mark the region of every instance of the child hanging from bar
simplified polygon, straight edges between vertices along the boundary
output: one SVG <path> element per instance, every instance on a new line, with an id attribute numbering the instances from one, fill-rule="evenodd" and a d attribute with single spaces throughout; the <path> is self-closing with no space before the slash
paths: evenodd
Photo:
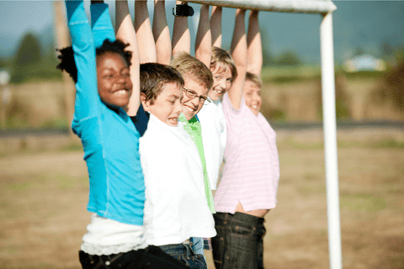
<path id="1" fill-rule="evenodd" d="M 221 25 L 222 7 L 213 6 L 210 20 L 210 24 L 204 24 L 211 30 L 211 39 L 200 43 L 196 48 L 196 55 L 202 58 L 209 58 L 208 64 L 213 76 L 214 81 L 213 86 L 209 93 L 209 102 L 205 102 L 204 105 L 198 115 L 202 126 L 202 134 L 205 151 L 208 173 L 212 190 L 216 190 L 219 177 L 219 172 L 222 165 L 227 136 L 226 133 L 226 122 L 223 110 L 222 103 L 223 96 L 230 88 L 237 75 L 237 68 L 231 55 L 225 50 L 221 48 Z M 200 15 L 209 17 L 209 7 L 205 8 L 201 8 Z M 234 43 L 237 40 L 233 39 Z"/>
<path id="2" fill-rule="evenodd" d="M 259 78 L 262 66 L 262 52 L 257 11 L 250 11 L 248 35 L 248 48 L 245 36 L 244 24 L 245 10 L 237 10 L 235 30 L 233 36 L 233 41 L 231 50 L 237 69 L 238 74 L 227 93 L 223 97 L 223 109 L 226 120 L 227 136 L 227 142 L 224 156 L 225 160 L 222 179 L 215 194 L 215 205 L 218 212 L 214 215 L 215 225 L 218 235 L 212 239 L 213 255 L 216 268 L 263 268 L 263 238 L 265 234 L 264 217 L 270 210 L 276 206 L 276 197 L 279 179 L 279 162 L 276 144 L 276 134 L 267 121 L 259 112 L 262 101 L 260 95 L 261 80 Z"/>
<path id="3" fill-rule="evenodd" d="M 134 32 L 130 33 L 130 17 L 117 23 L 118 37 L 122 31 L 130 34 L 126 37 L 131 41 L 129 46 L 116 39 L 109 16 L 108 6 L 99 1 L 92 1 L 91 6 L 92 27 L 90 28 L 84 7 L 83 1 L 66 1 L 67 16 L 73 47 L 62 49 L 59 57 L 61 61 L 59 68 L 70 73 L 76 83 L 76 96 L 75 111 L 72 127 L 73 131 L 81 138 L 85 153 L 84 158 L 88 167 L 90 187 L 88 210 L 94 213 L 88 226 L 79 255 L 82 268 L 188 268 L 156 247 L 147 245 L 143 236 L 143 211 L 145 198 L 143 174 L 141 169 L 138 145 L 139 135 L 128 116 L 130 106 L 139 106 L 139 84 L 137 43 Z"/>
<path id="4" fill-rule="evenodd" d="M 180 66 L 187 69 L 192 76 L 192 80 L 199 88 L 195 89 L 195 84 L 190 87 L 194 89 L 187 92 L 183 89 L 184 81 L 179 82 L 172 73 L 179 73 L 171 67 L 155 63 L 146 63 L 140 65 L 141 83 L 141 99 L 143 109 L 149 113 L 151 119 L 146 123 L 147 129 L 140 141 L 140 147 L 142 163 L 145 173 L 146 197 L 145 215 L 147 242 L 160 246 L 167 253 L 181 260 L 192 268 L 206 268 L 205 259 L 194 251 L 194 243 L 191 237 L 210 237 L 215 235 L 213 219 L 211 213 L 213 209 L 213 195 L 210 196 L 210 208 L 208 201 L 206 190 L 210 190 L 208 183 L 207 175 L 204 171 L 203 155 L 201 155 L 201 139 L 198 135 L 198 121 L 191 121 L 199 109 L 199 103 L 203 104 L 206 99 L 208 89 L 211 87 L 212 79 L 209 69 L 201 62 L 190 56 L 185 58 Z M 135 14 L 142 13 L 141 21 L 137 22 L 138 15 L 135 19 L 135 26 L 139 40 L 150 40 L 151 31 L 142 31 L 137 25 L 148 25 L 143 29 L 150 29 L 146 2 L 135 2 Z M 153 29 L 159 38 L 166 28 L 166 21 L 161 24 L 155 21 L 164 17 L 164 2 L 155 2 L 155 11 Z M 141 58 L 145 55 L 145 61 L 155 61 L 147 54 L 156 54 L 154 47 L 150 46 L 139 46 Z M 189 83 L 189 78 L 184 76 L 185 84 Z M 162 40 L 157 38 L 157 45 Z M 181 104 L 178 111 L 177 102 Z M 142 113 L 139 108 L 138 115 Z M 157 58 L 162 54 L 157 53 Z M 169 51 L 168 60 L 171 56 Z"/>
<path id="5" fill-rule="evenodd" d="M 166 19 L 165 14 L 165 1 L 155 1 L 155 5 L 153 29 L 153 33 L 156 41 L 157 61 L 164 64 L 169 64 L 178 70 L 184 78 L 185 84 L 183 88 L 184 92 L 184 97 L 182 101 L 183 111 L 183 115 L 180 119 L 180 124 L 189 134 L 197 146 L 204 172 L 204 189 L 207 201 L 212 213 L 214 213 L 213 198 L 211 190 L 209 178 L 206 167 L 206 163 L 202 136 L 201 125 L 196 115 L 200 110 L 205 102 L 210 102 L 207 98 L 208 93 L 212 85 L 213 81 L 211 73 L 206 65 L 210 63 L 210 49 L 211 37 L 209 27 L 209 21 L 208 6 L 201 6 L 208 11 L 202 12 L 199 21 L 198 34 L 196 38 L 196 47 L 203 42 L 209 42 L 208 48 L 209 52 L 205 54 L 205 58 L 190 56 L 190 41 L 191 39 L 188 27 L 188 17 L 193 15 L 193 9 L 185 3 L 178 1 L 172 13 L 175 15 L 172 45 L 173 49 L 171 53 L 171 41 Z M 201 256 L 205 255 L 203 247 L 204 243 L 203 239 L 199 237 L 192 237 L 190 240 L 194 252 Z M 172 53 L 174 57 L 170 63 Z M 206 265 L 206 259 L 203 260 Z"/>

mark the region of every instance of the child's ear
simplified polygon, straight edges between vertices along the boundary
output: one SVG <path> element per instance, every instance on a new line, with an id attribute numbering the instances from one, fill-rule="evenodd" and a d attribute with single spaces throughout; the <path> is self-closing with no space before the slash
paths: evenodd
<path id="1" fill-rule="evenodd" d="M 150 108 L 150 100 L 148 101 L 146 101 L 146 97 L 145 93 L 141 92 L 140 95 L 140 100 L 142 104 L 144 110 L 148 112 L 149 112 Z"/>
<path id="2" fill-rule="evenodd" d="M 146 100 L 146 96 L 145 93 L 141 92 L 140 93 L 140 100 L 142 103 Z"/>

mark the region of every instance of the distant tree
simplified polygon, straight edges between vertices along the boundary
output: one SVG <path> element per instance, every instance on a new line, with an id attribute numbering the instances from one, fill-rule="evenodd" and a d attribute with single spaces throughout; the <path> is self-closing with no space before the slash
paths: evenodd
<path id="1" fill-rule="evenodd" d="M 391 68 L 397 66 L 397 62 L 398 64 L 400 61 L 397 57 L 396 59 L 395 50 L 391 44 L 386 40 L 380 45 L 380 49 L 382 56 L 382 57 L 386 63 L 388 68 Z"/>
<path id="2" fill-rule="evenodd" d="M 44 52 L 41 63 L 41 71 L 42 72 L 38 73 L 38 78 L 45 79 L 50 79 L 54 78 L 61 79 L 62 77 L 62 72 L 58 69 L 55 67 L 59 64 L 59 60 L 58 60 L 56 55 L 56 51 L 54 47 L 50 47 L 49 49 Z"/>
<path id="3" fill-rule="evenodd" d="M 278 65 L 289 65 L 294 66 L 302 64 L 302 62 L 298 55 L 296 53 L 289 51 L 280 56 L 277 62 Z"/>
<path id="4" fill-rule="evenodd" d="M 388 57 L 392 55 L 393 55 L 394 50 L 390 43 L 386 41 L 384 41 L 381 45 L 380 49 L 382 53 L 383 57 Z"/>
<path id="5" fill-rule="evenodd" d="M 363 48 L 362 47 L 358 47 L 355 49 L 354 56 L 358 56 L 364 54 L 365 52 Z"/>
<path id="6" fill-rule="evenodd" d="M 28 79 L 36 77 L 38 72 L 41 72 L 41 68 L 40 63 L 42 59 L 41 46 L 39 41 L 37 37 L 32 33 L 25 34 L 20 43 L 16 53 L 11 75 L 11 83 L 20 83 Z"/>
<path id="7" fill-rule="evenodd" d="M 0 69 L 6 67 L 7 65 L 7 64 L 6 60 L 0 57 Z"/>
<path id="8" fill-rule="evenodd" d="M 37 63 L 41 60 L 41 46 L 39 41 L 37 37 L 32 33 L 27 33 L 23 38 L 21 42 L 17 51 L 16 57 L 15 64 L 20 67 L 26 66 Z"/>

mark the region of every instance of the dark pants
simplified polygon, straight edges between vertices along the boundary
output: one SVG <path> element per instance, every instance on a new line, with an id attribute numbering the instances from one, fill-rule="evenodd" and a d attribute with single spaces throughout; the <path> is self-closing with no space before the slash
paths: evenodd
<path id="1" fill-rule="evenodd" d="M 238 212 L 234 214 L 224 213 L 218 213 L 214 214 L 215 226 L 217 233 L 216 237 L 212 238 L 213 257 L 216 269 L 252 269 L 263 268 L 263 238 L 266 232 L 264 225 L 264 218 L 261 218 Z"/>
<path id="2" fill-rule="evenodd" d="M 195 250 L 196 250 L 192 240 L 190 240 L 189 244 L 176 244 L 160 246 L 161 249 L 165 252 L 184 264 L 185 264 L 190 267 L 188 268 L 199 269 L 207 269 L 207 264 L 205 259 L 203 255 L 199 254 L 196 254 Z"/>
<path id="3" fill-rule="evenodd" d="M 149 269 L 166 268 L 175 269 L 184 268 L 190 268 L 178 261 L 167 254 L 159 248 L 155 246 L 150 246 L 145 249 L 134 250 L 124 253 L 98 256 L 96 255 L 90 255 L 82 251 L 79 252 L 79 258 L 83 269 L 122 269 L 120 268 L 130 269 L 134 268 L 139 269 Z"/>

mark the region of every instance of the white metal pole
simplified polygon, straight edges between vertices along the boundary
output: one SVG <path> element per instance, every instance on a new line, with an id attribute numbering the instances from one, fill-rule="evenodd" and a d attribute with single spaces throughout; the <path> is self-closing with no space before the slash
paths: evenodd
<path id="1" fill-rule="evenodd" d="M 323 19 L 320 27 L 321 45 L 322 82 L 323 121 L 325 148 L 325 161 L 327 200 L 328 231 L 329 241 L 330 269 L 342 269 L 341 243 L 340 224 L 339 196 L 338 175 L 337 152 L 336 125 L 335 92 L 334 62 L 332 13 L 323 14 Z"/>
<path id="2" fill-rule="evenodd" d="M 317 1 L 287 0 L 222 0 L 183 0 L 183 1 L 201 4 L 218 6 L 232 8 L 239 8 L 255 10 L 268 11 L 284 12 L 303 13 L 327 13 L 336 10 L 336 6 L 330 1 Z"/>

